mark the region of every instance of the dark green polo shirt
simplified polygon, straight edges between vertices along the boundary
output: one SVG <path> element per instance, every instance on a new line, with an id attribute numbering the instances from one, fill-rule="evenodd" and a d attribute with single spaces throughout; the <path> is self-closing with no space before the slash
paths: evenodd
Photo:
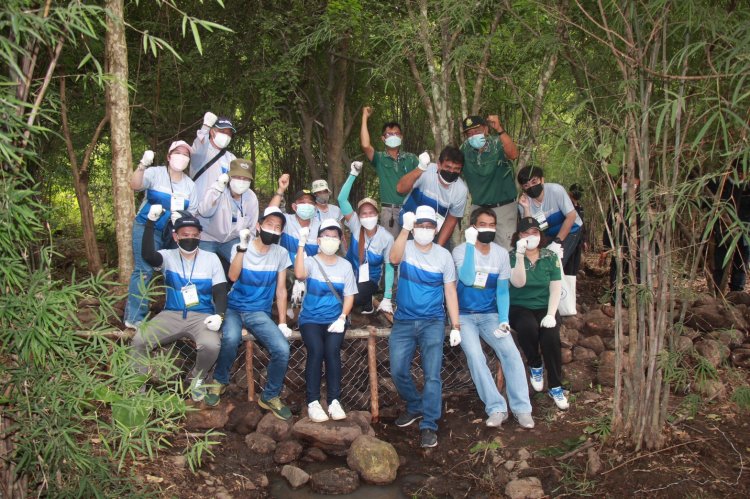
<path id="1" fill-rule="evenodd" d="M 460 148 L 464 155 L 463 177 L 467 184 L 472 198 L 472 203 L 476 205 L 488 205 L 507 202 L 515 199 L 517 195 L 513 165 L 511 161 L 506 158 L 502 143 L 498 136 L 490 136 L 484 149 L 479 151 L 470 146 L 468 142 L 464 142 Z"/>
<path id="2" fill-rule="evenodd" d="M 551 281 L 561 280 L 561 274 L 560 261 L 557 255 L 548 249 L 541 249 L 539 258 L 533 267 L 524 255 L 524 260 L 526 272 L 526 285 L 520 288 L 516 288 L 511 283 L 510 290 L 510 305 L 522 307 L 533 310 L 547 310 L 549 298 L 549 285 Z M 515 267 L 516 261 L 516 251 L 510 253 L 511 268 Z"/>
<path id="3" fill-rule="evenodd" d="M 400 205 L 403 203 L 405 196 L 399 195 L 396 189 L 397 183 L 403 175 L 413 170 L 417 167 L 419 162 L 417 156 L 411 153 L 400 151 L 396 161 L 386 151 L 375 151 L 372 164 L 375 168 L 379 178 L 380 202 L 384 203 Z"/>

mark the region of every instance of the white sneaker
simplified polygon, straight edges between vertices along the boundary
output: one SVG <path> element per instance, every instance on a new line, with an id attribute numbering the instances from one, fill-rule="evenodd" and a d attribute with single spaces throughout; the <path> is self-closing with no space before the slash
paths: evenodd
<path id="1" fill-rule="evenodd" d="M 338 400 L 333 400 L 328 407 L 328 413 L 332 419 L 337 421 L 342 420 L 346 418 L 346 414 L 340 404 Z"/>
<path id="2" fill-rule="evenodd" d="M 549 395 L 554 401 L 558 408 L 562 410 L 566 410 L 569 408 L 569 404 L 567 398 L 564 393 L 562 387 L 554 387 L 549 390 Z"/>
<path id="3" fill-rule="evenodd" d="M 313 402 L 308 404 L 308 417 L 314 422 L 323 422 L 328 421 L 329 418 L 318 401 Z"/>
<path id="4" fill-rule="evenodd" d="M 544 384 L 544 380 L 543 367 L 536 368 L 530 367 L 530 383 L 533 389 L 537 392 L 542 392 Z"/>

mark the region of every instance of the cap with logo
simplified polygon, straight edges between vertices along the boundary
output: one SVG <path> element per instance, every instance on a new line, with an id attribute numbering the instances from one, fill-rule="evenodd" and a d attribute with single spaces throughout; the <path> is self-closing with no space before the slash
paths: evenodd
<path id="1" fill-rule="evenodd" d="M 315 180 L 312 184 L 312 188 L 311 190 L 313 194 L 323 191 L 330 191 L 329 187 L 326 180 L 322 179 L 318 179 L 320 180 Z"/>
<path id="2" fill-rule="evenodd" d="M 437 219 L 435 210 L 431 207 L 426 205 L 418 206 L 415 213 L 416 217 L 415 223 L 418 224 L 429 222 L 436 225 L 437 223 Z"/>
<path id="3" fill-rule="evenodd" d="M 230 164 L 229 177 L 244 177 L 252 180 L 252 173 L 253 162 L 245 159 L 238 158 L 231 161 Z"/>
<path id="4" fill-rule="evenodd" d="M 469 116 L 464 119 L 462 123 L 462 131 L 465 132 L 469 130 L 477 127 L 487 125 L 485 120 L 482 116 L 474 115 L 473 116 Z"/>
<path id="5" fill-rule="evenodd" d="M 534 217 L 524 217 L 519 221 L 517 229 L 518 233 L 524 232 L 532 228 L 536 228 L 536 229 L 541 231 L 539 223 Z"/>
<path id="6" fill-rule="evenodd" d="M 344 235 L 340 225 L 337 220 L 333 218 L 329 218 L 322 221 L 319 228 L 318 235 L 319 236 L 326 230 L 334 229 L 338 231 L 339 235 L 340 236 Z"/>
<path id="7" fill-rule="evenodd" d="M 182 228 L 187 227 L 194 227 L 201 231 L 202 231 L 202 226 L 197 218 L 195 217 L 187 211 L 181 210 L 177 212 L 181 215 L 173 224 L 173 229 L 175 232 Z"/>
<path id="8" fill-rule="evenodd" d="M 300 200 L 302 198 L 306 196 L 313 198 L 312 192 L 310 190 L 306 189 L 302 189 L 295 194 L 294 201 L 296 202 Z"/>
<path id="9" fill-rule="evenodd" d="M 214 125 L 214 128 L 221 129 L 231 129 L 233 133 L 237 133 L 232 123 L 229 118 L 225 117 L 221 116 L 223 117 L 218 117 Z"/>
<path id="10" fill-rule="evenodd" d="M 282 230 L 284 229 L 286 222 L 286 218 L 282 212 L 278 207 L 274 206 L 270 206 L 265 209 L 263 214 L 258 221 L 262 224 L 266 218 L 270 216 L 274 216 L 278 217 L 281 221 Z"/>
<path id="11" fill-rule="evenodd" d="M 360 200 L 357 205 L 357 210 L 358 210 L 365 204 L 371 204 L 376 210 L 376 211 L 380 212 L 378 204 L 374 199 L 367 197 Z"/>

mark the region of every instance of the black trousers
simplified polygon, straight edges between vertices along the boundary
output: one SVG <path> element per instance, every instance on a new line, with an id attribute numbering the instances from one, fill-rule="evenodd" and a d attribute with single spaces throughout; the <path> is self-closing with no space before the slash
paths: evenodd
<path id="1" fill-rule="evenodd" d="M 547 375 L 548 388 L 562 387 L 562 368 L 560 330 L 561 319 L 559 312 L 555 314 L 556 325 L 552 328 L 543 328 L 539 325 L 543 317 L 547 315 L 547 310 L 533 310 L 517 306 L 511 306 L 509 312 L 509 321 L 511 326 L 517 333 L 517 338 L 526 358 L 529 367 L 539 368 L 544 365 Z"/>
<path id="2" fill-rule="evenodd" d="M 750 254 L 750 250 L 744 238 L 740 238 L 735 247 L 734 251 L 726 265 L 724 261 L 729 253 L 730 245 L 721 243 L 723 236 L 719 231 L 715 231 L 714 235 L 716 243 L 714 254 L 714 260 L 713 279 L 717 290 L 720 286 L 725 272 L 731 272 L 729 279 L 729 291 L 743 291 L 745 286 L 746 278 L 746 267 Z"/>
<path id="3" fill-rule="evenodd" d="M 357 283 L 358 291 L 357 295 L 355 297 L 354 306 L 365 307 L 365 309 L 369 309 L 371 303 L 373 295 L 378 291 L 378 284 L 368 280 L 365 282 L 361 282 Z"/>

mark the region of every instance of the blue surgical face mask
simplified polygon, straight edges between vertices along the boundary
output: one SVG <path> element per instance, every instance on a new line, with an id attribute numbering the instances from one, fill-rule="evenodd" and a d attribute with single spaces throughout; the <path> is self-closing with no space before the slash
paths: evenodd
<path id="1" fill-rule="evenodd" d="M 311 204 L 297 204 L 296 209 L 296 213 L 299 218 L 303 220 L 310 220 L 313 216 L 315 212 L 315 206 Z"/>
<path id="2" fill-rule="evenodd" d="M 486 139 L 484 134 L 477 134 L 469 137 L 468 142 L 470 146 L 476 149 L 482 149 L 486 144 Z"/>
<path id="3" fill-rule="evenodd" d="M 402 142 L 402 139 L 398 136 L 390 136 L 385 139 L 385 145 L 390 148 L 396 148 L 400 146 Z"/>

